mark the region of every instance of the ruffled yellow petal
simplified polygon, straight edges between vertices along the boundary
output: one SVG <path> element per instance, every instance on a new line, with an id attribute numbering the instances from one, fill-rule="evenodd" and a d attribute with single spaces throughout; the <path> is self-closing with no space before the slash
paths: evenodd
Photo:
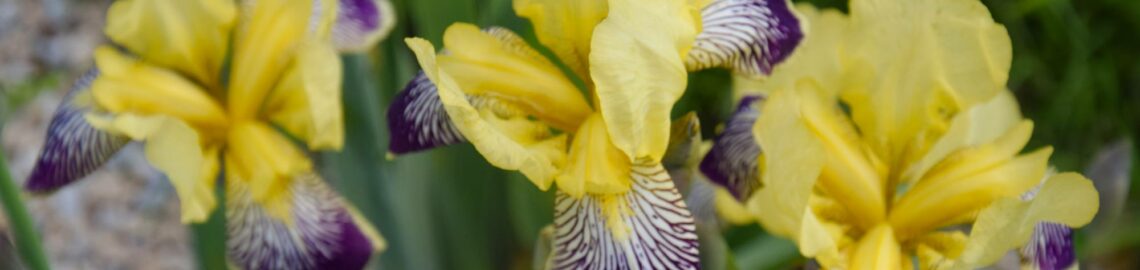
<path id="1" fill-rule="evenodd" d="M 179 119 L 204 131 L 222 129 L 228 125 L 227 116 L 221 106 L 214 101 L 210 95 L 197 85 L 173 72 L 150 65 L 128 57 L 109 47 L 100 47 L 95 52 L 96 63 L 101 73 L 92 84 L 92 92 L 96 102 L 102 108 L 115 113 L 130 113 L 142 115 L 165 115 Z M 210 136 L 214 134 L 203 134 Z"/>
<path id="2" fill-rule="evenodd" d="M 1037 223 L 1044 221 L 1059 223 L 1072 227 L 1080 227 L 1089 223 L 1095 215 L 1099 206 L 1098 195 L 1091 181 L 1077 173 L 1063 173 L 1051 177 L 1045 181 L 1041 189 L 1031 201 L 1023 201 L 1017 198 L 1009 198 L 998 201 L 982 211 L 974 225 L 965 248 L 955 268 L 968 269 L 989 265 L 1001 258 L 1009 250 L 1020 246 L 1028 241 Z"/>
<path id="3" fill-rule="evenodd" d="M 976 148 L 959 151 L 935 167 L 926 178 L 921 180 L 898 200 L 891 212 L 889 219 L 899 237 L 905 239 L 919 233 L 939 227 L 963 215 L 981 208 L 1000 198 L 1016 198 L 1037 184 L 1045 174 L 1048 160 L 1053 149 L 1047 148 L 1017 157 L 1012 157 L 1028 139 L 1031 126 L 1026 123 L 1016 128 L 992 143 Z"/>
<path id="4" fill-rule="evenodd" d="M 852 247 L 848 269 L 859 270 L 878 270 L 901 269 L 902 255 L 901 255 L 899 243 L 895 237 L 892 228 L 886 224 L 880 224 L 875 227 L 864 235 L 855 246 Z"/>
<path id="5" fill-rule="evenodd" d="M 683 61 L 694 41 L 699 25 L 692 14 L 696 11 L 683 0 L 654 1 L 642 0 L 611 0 L 609 4 L 609 16 L 595 28 L 590 58 L 590 72 L 595 84 L 600 108 L 614 144 L 624 151 L 631 160 L 647 159 L 654 163 L 659 163 L 667 147 L 671 121 L 670 113 L 674 103 L 682 94 L 687 84 L 687 73 Z"/>
<path id="6" fill-rule="evenodd" d="M 819 188 L 829 196 L 846 206 L 854 224 L 864 229 L 868 229 L 882 221 L 886 215 L 886 195 L 884 191 L 887 184 L 883 181 L 882 170 L 876 166 L 873 154 L 866 152 L 858 142 L 856 133 L 842 117 L 842 113 L 824 98 L 815 95 L 817 91 L 796 91 L 803 97 L 801 105 L 801 117 L 824 148 L 827 155 L 826 162 L 821 173 Z"/>
<path id="7" fill-rule="evenodd" d="M 595 113 L 585 121 L 576 134 L 570 149 L 569 158 L 562 174 L 557 177 L 556 181 L 560 190 L 575 198 L 579 198 L 585 194 L 605 195 L 610 194 L 625 194 L 630 188 L 629 176 L 631 172 L 631 163 L 622 152 L 612 145 L 601 116 Z"/>
<path id="8" fill-rule="evenodd" d="M 990 98 L 1005 88 L 1011 57 L 1010 41 L 1004 28 L 993 22 L 984 5 L 977 1 L 931 0 L 915 1 L 896 1 L 870 0 L 851 2 L 851 32 L 844 60 L 847 68 L 854 73 L 843 99 L 852 105 L 852 114 L 866 140 L 878 154 L 888 160 L 917 160 L 923 153 L 908 149 L 916 144 L 923 149 L 946 131 L 950 117 Z"/>
<path id="9" fill-rule="evenodd" d="M 1010 91 L 1005 90 L 990 100 L 954 117 L 947 133 L 942 136 L 918 162 L 914 162 L 903 174 L 904 182 L 915 182 L 932 167 L 954 151 L 967 147 L 972 147 L 993 141 L 1020 123 L 1022 119 L 1017 102 Z"/>
<path id="10" fill-rule="evenodd" d="M 533 122 L 528 121 L 525 116 L 506 120 L 499 119 L 493 111 L 476 109 L 453 77 L 437 65 L 435 49 L 428 41 L 416 38 L 405 39 L 408 46 L 416 55 L 423 71 L 437 87 L 441 102 L 455 126 L 489 163 L 500 168 L 510 170 L 519 170 L 541 189 L 547 190 L 565 161 L 566 135 L 543 137 L 515 134 L 522 130 L 534 134 L 533 127 L 521 128 L 507 128 L 506 122 L 520 123 L 526 125 Z"/>
<path id="11" fill-rule="evenodd" d="M 823 146 L 800 116 L 801 99 L 795 96 L 795 91 L 780 91 L 774 93 L 767 102 L 753 130 L 755 137 L 766 155 L 782 157 L 766 159 L 762 178 L 763 187 L 757 190 L 746 203 L 747 208 L 770 233 L 792 239 L 797 243 L 802 254 L 809 257 L 818 257 L 823 265 L 836 265 L 837 253 L 836 240 L 809 208 L 809 200 L 817 180 L 827 159 Z"/>
<path id="12" fill-rule="evenodd" d="M 314 4 L 307 0 L 284 0 L 280 1 L 259 1 L 247 6 L 250 10 L 244 15 L 239 37 L 234 43 L 233 59 L 228 89 L 228 108 L 235 119 L 253 119 L 260 111 L 267 95 L 277 83 L 288 66 L 293 63 L 297 47 L 306 36 L 310 25 L 309 20 Z"/>
<path id="13" fill-rule="evenodd" d="M 190 125 L 173 117 L 165 116 L 140 116 L 133 114 L 122 114 L 110 119 L 88 118 L 94 127 L 110 132 L 125 135 L 136 141 L 145 141 L 145 154 L 149 163 L 169 178 L 177 193 L 181 203 L 182 219 L 183 223 L 193 223 L 204 222 L 216 206 L 215 185 L 219 168 L 218 147 L 204 147 L 198 134 Z"/>
<path id="14" fill-rule="evenodd" d="M 344 128 L 341 101 L 341 62 L 336 50 L 327 42 L 308 42 L 300 48 L 296 59 L 268 99 L 266 106 L 266 112 L 269 119 L 308 144 L 309 148 L 314 150 L 329 149 L 337 150 L 343 146 Z"/>
<path id="15" fill-rule="evenodd" d="M 915 254 L 917 258 L 920 269 L 944 269 L 952 264 L 954 259 L 959 257 L 964 249 L 968 236 L 964 233 L 960 231 L 944 231 L 929 233 L 916 240 Z"/>
<path id="16" fill-rule="evenodd" d="M 311 165 L 307 157 L 286 138 L 276 131 L 263 123 L 255 122 L 243 122 L 234 126 L 230 132 L 227 150 L 225 154 L 227 181 L 241 181 L 249 184 L 251 194 L 254 200 L 260 204 L 273 216 L 282 220 L 292 220 L 290 216 L 291 192 L 288 188 L 294 176 L 311 170 Z"/>
<path id="17" fill-rule="evenodd" d="M 585 80 L 589 79 L 588 66 L 591 38 L 595 27 L 607 14 L 607 0 L 580 0 L 572 1 L 550 0 L 515 0 L 513 6 L 516 13 L 521 17 L 529 19 L 534 27 L 538 40 L 556 54 L 559 58 L 579 76 Z"/>
<path id="18" fill-rule="evenodd" d="M 230 34 L 237 16 L 236 6 L 233 1 L 221 0 L 181 1 L 149 0 L 126 0 L 114 2 L 108 12 L 107 21 L 104 31 L 110 39 L 127 48 L 133 53 L 141 56 L 145 61 L 161 66 L 172 68 L 210 87 L 219 86 L 218 77 L 227 52 Z"/>
<path id="19" fill-rule="evenodd" d="M 444 35 L 444 43 L 449 53 L 437 56 L 439 67 L 447 72 L 458 84 L 463 92 L 469 95 L 486 95 L 506 100 L 518 105 L 529 113 L 555 127 L 567 131 L 574 131 L 577 127 L 592 111 L 581 93 L 558 68 L 527 45 L 522 39 L 505 29 L 496 29 L 486 33 L 472 24 L 458 23 L 448 28 Z"/>

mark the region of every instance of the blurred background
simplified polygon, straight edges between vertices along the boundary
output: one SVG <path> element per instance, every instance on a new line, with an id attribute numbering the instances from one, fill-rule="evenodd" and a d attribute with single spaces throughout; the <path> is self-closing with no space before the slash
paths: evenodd
<path id="1" fill-rule="evenodd" d="M 481 26 L 509 27 L 536 45 L 529 23 L 515 16 L 509 0 L 394 0 L 399 22 L 390 37 L 368 54 L 343 56 L 347 145 L 342 153 L 323 153 L 316 156 L 324 176 L 376 224 L 389 242 L 389 249 L 372 262 L 373 269 L 531 269 L 537 231 L 552 221 L 552 192 L 541 192 L 517 173 L 500 171 L 488 165 L 468 144 L 386 159 L 387 137 L 385 114 L 389 101 L 418 70 L 401 38 L 418 35 L 439 44 L 444 29 L 453 22 L 471 22 Z M 1077 233 L 1077 246 L 1083 267 L 1093 269 L 1140 269 L 1140 196 L 1127 196 L 1137 190 L 1135 139 L 1140 123 L 1140 0 L 984 0 L 997 21 L 1008 28 L 1015 50 L 1009 86 L 1016 94 L 1027 117 L 1036 120 L 1030 149 L 1052 144 L 1056 150 L 1051 162 L 1061 171 L 1081 171 L 1094 180 L 1101 193 L 1101 210 L 1094 222 Z M 219 212 L 206 225 L 182 226 L 174 191 L 164 177 L 146 165 L 139 146 L 128 147 L 92 176 L 49 197 L 25 198 L 53 267 L 61 269 L 224 269 L 224 226 Z M 92 65 L 91 50 L 105 40 L 101 31 L 110 0 L 0 0 L 0 118 L 3 122 L 2 147 L 14 180 L 20 185 L 31 170 L 53 110 L 74 79 Z M 766 234 L 757 226 L 728 227 L 702 239 L 702 258 L 709 269 L 767 269 L 798 268 L 806 265 L 790 242 Z M 700 116 L 705 138 L 711 138 L 732 108 L 729 72 L 713 70 L 691 75 L 689 88 L 674 112 L 678 115 L 695 110 Z M 6 219 L 0 215 L 0 269 L 18 268 Z M 816 5 L 845 10 L 844 0 L 815 0 Z"/>

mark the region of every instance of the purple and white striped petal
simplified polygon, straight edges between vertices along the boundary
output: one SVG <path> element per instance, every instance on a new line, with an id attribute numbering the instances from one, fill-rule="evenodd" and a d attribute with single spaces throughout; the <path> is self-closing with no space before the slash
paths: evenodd
<path id="1" fill-rule="evenodd" d="M 740 102 L 737 109 L 730 117 L 726 124 L 723 132 L 714 139 L 714 144 L 700 164 L 700 169 L 712 182 L 724 187 L 739 200 L 744 201 L 759 185 L 758 158 L 761 153 L 760 145 L 755 141 L 752 130 L 754 124 L 758 118 L 764 98 L 760 96 L 746 96 Z"/>
<path id="2" fill-rule="evenodd" d="M 48 128 L 43 148 L 25 185 L 27 191 L 35 193 L 50 192 L 79 179 L 97 169 L 129 142 L 127 137 L 108 133 L 92 127 L 86 120 L 85 115 L 92 110 L 93 102 L 90 92 L 90 84 L 100 73 L 93 69 L 80 77 L 55 111 Z"/>
<path id="3" fill-rule="evenodd" d="M 339 0 L 337 18 L 332 29 L 332 39 L 337 49 L 343 52 L 363 52 L 375 45 L 377 41 L 387 36 L 395 25 L 395 12 L 389 0 Z"/>
<path id="4" fill-rule="evenodd" d="M 441 103 L 437 88 L 424 73 L 420 72 L 396 97 L 387 113 L 390 136 L 389 152 L 396 154 L 401 154 L 464 142 L 467 141 L 455 126 Z"/>
<path id="5" fill-rule="evenodd" d="M 306 175 L 295 178 L 287 190 L 291 222 L 286 222 L 269 214 L 266 208 L 254 201 L 245 182 L 228 180 L 226 193 L 227 253 L 232 262 L 244 269 L 360 269 L 364 267 L 372 255 L 375 248 L 366 231 L 370 229 L 356 223 L 339 196 L 314 175 Z"/>
<path id="6" fill-rule="evenodd" d="M 1041 222 L 1036 225 L 1030 241 L 1021 251 L 1023 268 L 1045 270 L 1064 269 L 1068 269 L 1076 265 L 1076 259 L 1072 241 L 1073 230 L 1064 224 L 1045 222 Z"/>
<path id="7" fill-rule="evenodd" d="M 553 257 L 551 263 L 552 269 L 696 269 L 700 268 L 696 227 L 693 217 L 687 209 L 684 200 L 661 165 L 651 166 L 634 166 L 631 172 L 632 190 L 626 194 L 616 195 L 585 195 L 579 199 L 558 191 L 555 203 L 555 229 Z M 616 203 L 620 208 L 609 212 L 603 209 L 603 204 Z M 614 228 L 619 224 L 629 231 L 615 234 Z M 611 226 L 611 222 L 621 222 Z"/>
<path id="8" fill-rule="evenodd" d="M 795 15 L 788 0 L 714 0 L 700 10 L 704 30 L 697 36 L 695 43 L 686 60 L 686 65 L 690 71 L 714 67 L 732 68 L 735 72 L 755 77 L 770 74 L 774 66 L 789 56 L 804 37 L 799 18 Z"/>

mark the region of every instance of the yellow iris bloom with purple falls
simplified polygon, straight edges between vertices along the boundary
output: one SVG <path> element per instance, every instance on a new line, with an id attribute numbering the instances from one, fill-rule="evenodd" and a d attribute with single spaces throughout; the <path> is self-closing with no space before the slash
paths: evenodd
<path id="1" fill-rule="evenodd" d="M 215 193 L 217 183 L 224 185 L 227 220 L 227 254 L 234 265 L 249 269 L 309 268 L 362 268 L 374 253 L 386 248 L 379 234 L 318 177 L 305 151 L 338 150 L 343 146 L 343 124 L 340 95 L 341 66 L 338 52 L 366 50 L 387 34 L 394 21 L 389 3 L 381 0 L 270 0 L 244 1 L 210 0 L 195 1 L 119 0 L 109 8 L 105 33 L 113 43 L 95 50 L 95 69 L 82 78 L 54 115 L 45 146 L 26 188 L 37 193 L 51 192 L 88 174 L 130 141 L 144 142 L 147 161 L 169 178 L 180 198 L 183 222 L 203 222 L 218 205 Z"/>
<path id="2" fill-rule="evenodd" d="M 515 0 L 515 13 L 532 21 L 539 41 L 553 52 L 555 59 L 546 58 L 511 31 L 494 27 L 485 29 L 462 23 L 450 26 L 443 35 L 444 48 L 439 52 L 426 40 L 413 38 L 406 41 L 417 56 L 423 71 L 401 92 L 388 112 L 392 154 L 400 154 L 468 141 L 493 165 L 506 170 L 518 170 L 543 191 L 557 185 L 552 253 L 546 267 L 557 269 L 694 269 L 700 267 L 694 220 L 661 162 L 669 143 L 671 109 L 687 87 L 687 71 L 713 67 L 728 67 L 745 76 L 762 76 L 786 57 L 802 38 L 799 20 L 786 0 L 647 1 L 643 0 Z M 576 86 L 572 77 L 582 80 L 584 87 Z M 565 72 L 556 63 L 565 64 Z"/>
<path id="3" fill-rule="evenodd" d="M 744 119 L 743 128 L 728 126 L 702 164 L 702 171 L 726 190 L 722 196 L 736 199 L 718 200 L 722 210 L 739 220 L 755 219 L 771 233 L 792 239 L 804 256 L 817 260 L 824 268 L 853 269 L 970 269 L 990 265 L 1012 250 L 1024 246 L 1026 267 L 1057 270 L 1074 266 L 1070 229 L 1088 224 L 1098 209 L 1098 194 L 1089 180 L 1077 173 L 1049 173 L 1048 162 L 1052 148 L 1023 151 L 1034 124 L 1021 116 L 1016 99 L 1006 87 L 1011 59 L 1011 43 L 1005 28 L 993 22 L 985 6 L 974 0 L 852 0 L 849 15 L 804 5 L 797 8 L 811 24 L 811 34 L 785 64 L 776 68 L 767 80 L 750 84 L 757 93 L 767 98 L 745 97 L 735 119 Z"/>

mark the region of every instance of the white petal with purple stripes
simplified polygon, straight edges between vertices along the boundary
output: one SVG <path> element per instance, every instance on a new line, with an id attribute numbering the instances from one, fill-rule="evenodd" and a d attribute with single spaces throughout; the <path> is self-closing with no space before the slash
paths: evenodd
<path id="1" fill-rule="evenodd" d="M 753 127 L 760 114 L 760 109 L 764 99 L 760 96 L 746 96 L 740 102 L 737 109 L 730 117 L 722 133 L 715 138 L 713 146 L 706 155 L 699 168 L 712 182 L 724 187 L 740 201 L 744 201 L 760 185 L 758 166 L 758 157 L 761 153 L 761 149 L 753 135 Z"/>
<path id="2" fill-rule="evenodd" d="M 337 18 L 332 29 L 332 39 L 337 49 L 343 52 L 361 52 L 369 49 L 379 40 L 387 36 L 395 24 L 395 12 L 389 0 L 339 0 Z"/>
<path id="3" fill-rule="evenodd" d="M 769 74 L 774 66 L 788 57 L 801 41 L 804 35 L 799 18 L 794 13 L 788 0 L 714 0 L 701 9 L 702 31 L 697 37 L 693 47 L 686 60 L 686 65 L 690 71 L 716 67 L 730 68 L 739 73 L 754 77 Z"/>
<path id="4" fill-rule="evenodd" d="M 81 77 L 65 97 L 53 115 L 49 125 L 44 145 L 29 178 L 25 184 L 25 189 L 31 192 L 49 192 L 80 179 L 98 168 L 129 141 L 127 137 L 108 133 L 92 127 L 86 120 L 86 115 L 92 111 L 92 102 L 90 94 L 90 84 L 100 73 L 93 69 Z"/>
<path id="5" fill-rule="evenodd" d="M 622 195 L 586 195 L 581 198 L 574 198 L 562 192 L 558 193 L 555 204 L 555 229 L 553 258 L 550 263 L 553 269 L 700 269 L 695 223 L 682 197 L 661 165 L 648 166 L 634 166 L 631 173 L 632 190 Z M 616 203 L 622 207 L 614 213 L 603 209 L 606 203 Z M 615 234 L 615 228 L 627 230 Z"/>

